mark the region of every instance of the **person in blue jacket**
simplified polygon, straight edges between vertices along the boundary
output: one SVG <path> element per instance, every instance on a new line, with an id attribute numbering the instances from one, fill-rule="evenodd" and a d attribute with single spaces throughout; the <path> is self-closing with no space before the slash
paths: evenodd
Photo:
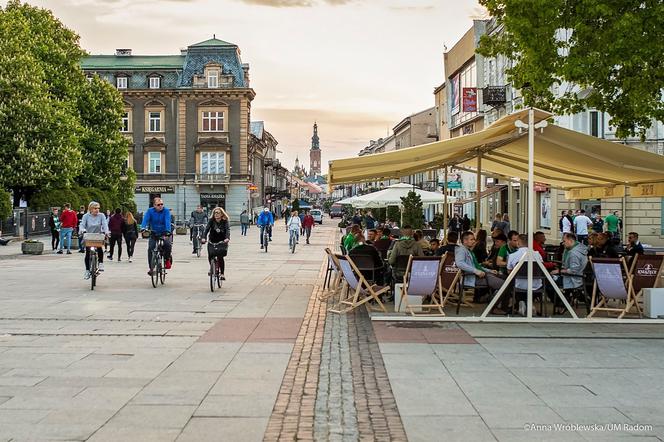
<path id="1" fill-rule="evenodd" d="M 274 218 L 272 214 L 266 206 L 257 218 L 257 223 L 260 228 L 260 238 L 261 250 L 264 246 L 263 243 L 263 239 L 264 229 L 268 228 L 269 241 L 272 241 L 272 227 L 274 224 Z"/>
<path id="2" fill-rule="evenodd" d="M 162 198 L 156 197 L 153 202 L 153 207 L 149 208 L 142 218 L 141 230 L 151 229 L 151 233 L 148 246 L 148 263 L 149 269 L 148 274 L 151 275 L 153 270 L 150 266 L 152 261 L 152 254 L 157 238 L 163 237 L 163 251 L 165 262 L 165 268 L 170 269 L 172 265 L 170 236 L 171 234 L 171 214 L 169 209 L 165 207 Z"/>

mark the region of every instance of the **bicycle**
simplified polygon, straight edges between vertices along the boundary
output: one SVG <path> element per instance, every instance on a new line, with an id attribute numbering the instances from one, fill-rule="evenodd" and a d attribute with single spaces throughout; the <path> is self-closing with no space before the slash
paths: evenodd
<path id="1" fill-rule="evenodd" d="M 201 232 L 201 228 L 203 228 L 207 226 L 200 224 L 196 224 L 192 226 L 192 229 L 196 229 L 194 234 L 193 237 L 193 243 L 194 249 L 196 250 L 196 254 L 200 259 L 201 253 L 201 238 L 202 240 Z"/>
<path id="2" fill-rule="evenodd" d="M 210 281 L 210 287 L 212 293 L 215 289 L 215 284 L 219 290 L 222 286 L 222 281 L 220 268 L 219 255 L 215 254 L 213 258 L 210 262 L 210 269 L 209 273 Z M 210 243 L 215 249 L 219 244 L 223 244 L 223 241 L 216 243 Z"/>
<path id="3" fill-rule="evenodd" d="M 105 239 L 105 234 L 87 233 L 89 234 L 85 234 L 85 246 L 89 251 L 90 276 L 91 286 L 91 290 L 94 290 L 99 274 L 101 273 L 99 269 L 99 258 L 97 249 L 104 247 Z"/>
<path id="4" fill-rule="evenodd" d="M 163 253 L 163 242 L 164 240 L 163 236 L 155 236 L 155 245 L 152 251 L 152 258 L 150 263 L 151 277 L 151 281 L 154 288 L 157 288 L 158 284 L 164 285 L 166 274 L 165 261 Z"/>
<path id="5" fill-rule="evenodd" d="M 267 253 L 268 249 L 269 237 L 269 231 L 271 227 L 268 225 L 264 225 L 266 226 L 262 226 L 262 246 L 263 246 L 266 253 Z"/>
<path id="6" fill-rule="evenodd" d="M 298 236 L 298 232 L 295 230 L 290 230 L 289 242 L 289 246 L 291 250 L 291 253 L 295 254 L 295 250 L 297 242 Z"/>

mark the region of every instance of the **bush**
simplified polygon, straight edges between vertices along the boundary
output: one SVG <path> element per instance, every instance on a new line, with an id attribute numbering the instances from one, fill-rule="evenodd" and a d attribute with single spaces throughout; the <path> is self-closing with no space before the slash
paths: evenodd
<path id="1" fill-rule="evenodd" d="M 132 210 L 135 214 L 136 206 L 133 200 L 121 202 L 117 194 L 111 190 L 95 188 L 86 188 L 74 185 L 68 188 L 56 189 L 45 189 L 38 192 L 30 199 L 30 208 L 41 211 L 48 210 L 52 207 L 61 207 L 66 203 L 70 203 L 73 210 L 77 210 L 79 206 L 85 206 L 86 208 L 91 201 L 97 201 L 100 205 L 100 209 L 103 213 L 107 210 L 113 211 L 117 206 L 125 210 Z"/>
<path id="2" fill-rule="evenodd" d="M 423 225 L 423 205 L 420 197 L 415 191 L 410 191 L 406 197 L 402 197 L 403 215 L 403 225 L 409 225 L 414 229 L 421 229 Z"/>
<path id="3" fill-rule="evenodd" d="M 12 203 L 10 193 L 0 189 L 0 220 L 3 220 L 11 216 L 12 212 Z"/>

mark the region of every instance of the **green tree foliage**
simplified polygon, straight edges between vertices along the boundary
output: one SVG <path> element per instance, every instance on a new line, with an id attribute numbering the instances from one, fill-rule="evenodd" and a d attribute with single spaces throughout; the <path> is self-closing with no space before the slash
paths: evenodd
<path id="1" fill-rule="evenodd" d="M 398 223 L 400 222 L 401 215 L 401 211 L 399 207 L 397 206 L 388 206 L 386 212 L 386 220 L 394 221 Z"/>
<path id="2" fill-rule="evenodd" d="M 589 107 L 608 112 L 611 116 L 610 124 L 616 127 L 618 136 L 639 135 L 643 137 L 653 118 L 664 122 L 664 103 L 662 99 L 664 82 L 664 2 L 658 0 L 479 0 L 504 28 L 504 32 L 482 37 L 478 52 L 486 56 L 504 55 L 516 62 L 507 72 L 511 82 L 522 91 L 526 105 L 542 108 L 559 114 L 579 112 Z M 552 92 L 552 87 L 566 87 L 563 95 L 557 98 Z M 566 85 L 571 83 L 589 92 L 580 94 Z"/>
<path id="3" fill-rule="evenodd" d="M 0 220 L 8 218 L 12 213 L 12 204 L 9 193 L 1 189 L 0 190 Z"/>
<path id="4" fill-rule="evenodd" d="M 423 205 L 420 197 L 415 191 L 410 191 L 406 197 L 401 197 L 403 214 L 403 225 L 409 225 L 414 229 L 421 229 L 423 225 Z"/>
<path id="5" fill-rule="evenodd" d="M 291 210 L 294 211 L 300 211 L 300 208 L 299 199 L 295 199 L 292 201 L 292 205 Z"/>

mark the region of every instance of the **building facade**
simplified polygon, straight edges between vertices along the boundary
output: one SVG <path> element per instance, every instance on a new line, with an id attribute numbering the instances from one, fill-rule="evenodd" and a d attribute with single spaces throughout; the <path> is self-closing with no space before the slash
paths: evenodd
<path id="1" fill-rule="evenodd" d="M 126 164 L 137 172 L 135 199 L 139 212 L 143 212 L 151 206 L 154 197 L 160 196 L 178 219 L 185 221 L 199 203 L 209 209 L 218 206 L 224 207 L 234 221 L 238 221 L 242 210 L 251 208 L 251 196 L 247 189 L 254 184 L 255 164 L 249 163 L 249 129 L 251 102 L 255 96 L 249 80 L 249 65 L 241 62 L 239 46 L 213 38 L 190 46 L 177 55 L 157 56 L 136 56 L 128 49 L 117 50 L 114 55 L 90 55 L 83 60 L 82 68 L 89 76 L 98 75 L 117 87 L 122 93 L 125 103 L 125 112 L 121 130 L 131 143 Z"/>

